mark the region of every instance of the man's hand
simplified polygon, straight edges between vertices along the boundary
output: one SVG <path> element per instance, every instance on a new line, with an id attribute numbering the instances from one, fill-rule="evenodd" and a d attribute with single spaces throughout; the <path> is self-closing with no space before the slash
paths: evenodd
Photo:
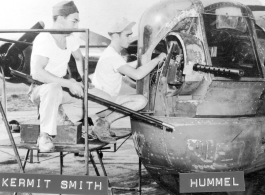
<path id="1" fill-rule="evenodd" d="M 91 83 L 88 82 L 88 89 L 91 89 L 96 87 Z"/>
<path id="2" fill-rule="evenodd" d="M 73 95 L 75 95 L 79 97 L 83 97 L 83 89 L 84 87 L 82 82 L 77 82 L 76 80 L 72 79 L 70 79 L 69 82 L 69 87 L 68 87 L 70 91 Z"/>
<path id="3" fill-rule="evenodd" d="M 88 77 L 88 89 L 91 89 L 96 87 L 92 84 L 92 83 L 91 79 Z M 85 87 L 85 81 L 84 83 L 85 79 L 84 81 L 84 75 L 82 78 L 82 82 Z"/>

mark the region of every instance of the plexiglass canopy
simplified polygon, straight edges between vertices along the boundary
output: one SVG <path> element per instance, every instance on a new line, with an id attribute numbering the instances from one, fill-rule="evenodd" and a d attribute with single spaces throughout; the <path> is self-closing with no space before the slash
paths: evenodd
<path id="1" fill-rule="evenodd" d="M 165 0 L 155 5 L 146 11 L 143 15 L 140 22 L 139 29 L 139 39 L 138 41 L 139 55 L 146 53 L 150 53 L 158 43 L 176 24 L 180 20 L 184 18 L 189 16 L 193 16 L 193 17 L 198 15 L 194 8 L 190 11 L 184 13 L 183 10 L 188 10 L 193 7 L 192 1 L 188 0 Z M 198 0 L 198 4 L 201 9 L 203 8 L 201 3 Z M 192 0 L 196 3 L 197 1 Z"/>

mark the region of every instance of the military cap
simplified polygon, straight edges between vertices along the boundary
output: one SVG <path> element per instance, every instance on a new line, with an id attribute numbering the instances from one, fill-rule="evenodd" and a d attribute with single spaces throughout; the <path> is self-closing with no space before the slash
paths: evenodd
<path id="1" fill-rule="evenodd" d="M 124 18 L 120 18 L 120 19 L 112 23 L 110 29 L 109 27 L 108 33 L 119 33 L 125 30 L 125 29 L 129 29 L 133 27 L 136 23 L 134 22 L 130 22 L 128 19 Z"/>
<path id="2" fill-rule="evenodd" d="M 76 13 L 80 13 L 79 12 L 76 6 L 73 1 L 64 1 L 60 2 L 53 6 L 53 16 L 58 16 L 56 15 L 62 16 L 66 16 L 70 14 Z"/>

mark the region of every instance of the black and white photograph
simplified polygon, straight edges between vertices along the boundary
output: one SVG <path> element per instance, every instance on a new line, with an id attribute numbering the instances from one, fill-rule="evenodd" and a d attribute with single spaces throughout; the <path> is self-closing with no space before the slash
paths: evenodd
<path id="1" fill-rule="evenodd" d="M 126 195 L 261 195 L 265 194 L 265 0 L 2 0 L 0 10 L 0 195 L 49 194 Z"/>

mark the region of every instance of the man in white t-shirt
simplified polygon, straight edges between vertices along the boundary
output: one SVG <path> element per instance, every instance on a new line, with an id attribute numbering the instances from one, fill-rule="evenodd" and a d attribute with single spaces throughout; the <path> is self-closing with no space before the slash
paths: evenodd
<path id="1" fill-rule="evenodd" d="M 83 57 L 80 51 L 77 38 L 71 34 L 62 34 L 40 33 L 35 39 L 33 45 L 31 59 L 31 74 L 34 79 L 45 83 L 42 85 L 31 85 L 29 93 L 31 100 L 35 103 L 39 105 L 40 123 L 40 135 L 38 139 L 38 144 L 40 152 L 45 152 L 49 151 L 53 148 L 52 137 L 57 135 L 57 120 L 59 107 L 61 106 L 70 120 L 68 121 L 61 121 L 64 125 L 68 125 L 78 121 L 83 118 L 84 114 L 83 107 L 83 84 L 72 79 L 64 79 L 63 77 L 66 75 L 68 63 L 72 54 L 75 58 L 77 69 L 81 77 L 83 76 Z M 76 29 L 79 21 L 79 12 L 73 1 L 64 1 L 57 4 L 53 7 L 53 17 L 54 21 L 52 29 Z M 93 89 L 89 89 L 89 93 L 93 94 L 105 99 L 110 100 L 110 96 L 102 91 L 95 88 Z M 102 106 L 101 109 L 105 109 L 107 107 Z"/>
<path id="2" fill-rule="evenodd" d="M 147 105 L 147 100 L 144 96 L 139 94 L 125 95 L 118 95 L 121 88 L 123 74 L 135 80 L 140 80 L 153 70 L 157 66 L 159 62 L 163 61 L 166 56 L 165 52 L 160 54 L 160 55 L 141 67 L 137 68 L 137 61 L 127 63 L 121 55 L 121 51 L 129 46 L 131 38 L 132 32 L 132 28 L 135 24 L 135 22 L 129 22 L 127 19 L 123 18 L 111 25 L 111 28 L 108 32 L 111 38 L 111 42 L 109 46 L 105 49 L 98 62 L 96 68 L 92 81 L 92 83 L 95 87 L 108 93 L 116 103 L 136 111 L 143 109 Z M 124 116 L 123 114 L 114 112 L 109 115 L 105 116 L 105 120 L 103 123 L 107 126 L 116 120 Z M 105 135 L 107 134 L 105 130 L 96 126 L 93 131 L 99 138 L 102 133 Z"/>

